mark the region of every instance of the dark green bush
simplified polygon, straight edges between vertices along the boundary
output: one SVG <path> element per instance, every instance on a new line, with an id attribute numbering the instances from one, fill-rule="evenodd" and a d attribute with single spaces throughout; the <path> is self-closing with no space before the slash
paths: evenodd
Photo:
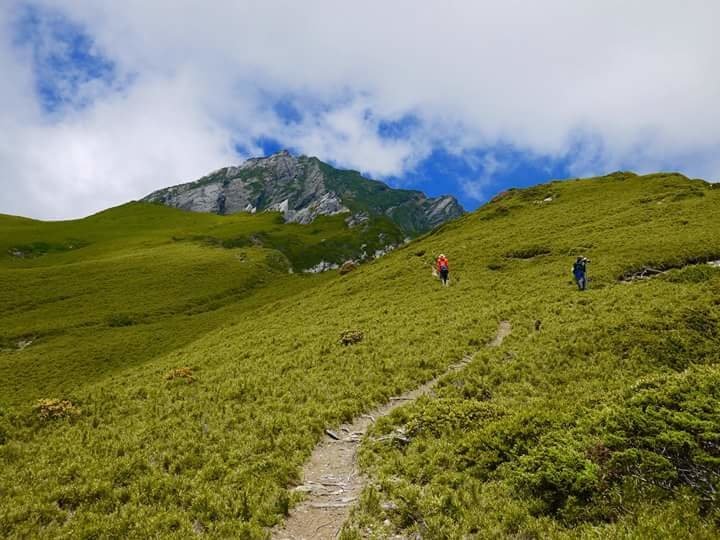
<path id="1" fill-rule="evenodd" d="M 677 270 L 673 270 L 664 275 L 663 279 L 673 283 L 699 283 L 711 280 L 716 277 L 720 276 L 720 269 L 707 265 L 693 265 Z"/>
<path id="2" fill-rule="evenodd" d="M 407 434 L 412 437 L 422 434 L 439 435 L 444 432 L 448 432 L 461 427 L 475 424 L 498 416 L 497 409 L 486 402 L 467 399 L 456 399 L 439 399 L 428 401 L 426 406 L 410 419 L 406 427 Z"/>
<path id="3" fill-rule="evenodd" d="M 10 437 L 9 430 L 10 428 L 6 419 L 4 413 L 0 408 L 0 446 L 4 445 L 8 441 Z"/>
<path id="4" fill-rule="evenodd" d="M 132 315 L 124 313 L 117 313 L 111 315 L 107 318 L 107 322 L 108 326 L 113 327 L 122 327 L 131 326 L 137 323 L 136 319 Z"/>
<path id="5" fill-rule="evenodd" d="M 688 488 L 706 503 L 716 504 L 720 483 L 720 369 L 716 366 L 694 366 L 682 373 L 641 381 L 627 393 L 623 403 L 606 416 L 602 423 L 602 429 L 606 432 L 605 443 L 611 455 L 603 466 L 613 483 L 629 483 L 641 493 L 649 488 L 657 488 L 670 494 L 681 488 Z"/>
<path id="6" fill-rule="evenodd" d="M 488 211 L 480 213 L 479 220 L 491 220 L 509 215 L 510 211 L 508 207 L 503 205 L 499 205 L 493 207 Z"/>
<path id="7" fill-rule="evenodd" d="M 671 200 L 675 201 L 679 201 L 691 198 L 704 197 L 705 193 L 699 189 L 690 189 L 686 190 L 680 191 L 673 195 Z"/>
<path id="8" fill-rule="evenodd" d="M 528 259 L 536 257 L 541 255 L 545 255 L 551 253 L 551 249 L 549 247 L 540 245 L 530 245 L 532 246 L 527 246 L 508 251 L 504 256 L 508 258 L 519 259 Z"/>
<path id="9" fill-rule="evenodd" d="M 69 239 L 63 242 L 49 242 L 39 241 L 21 245 L 14 246 L 8 249 L 8 253 L 14 257 L 25 258 L 36 258 L 51 253 L 58 253 L 78 249 L 89 245 L 89 242 L 78 239 Z"/>
<path id="10" fill-rule="evenodd" d="M 717 504 L 717 494 L 720 489 L 720 369 L 716 366 L 697 366 L 680 373 L 641 381 L 631 388 L 618 405 L 599 414 L 599 420 L 589 432 L 578 429 L 567 432 L 555 432 L 545 436 L 524 455 L 511 465 L 509 476 L 519 493 L 533 500 L 530 507 L 534 514 L 552 516 L 570 525 L 583 521 L 611 520 L 623 512 L 624 505 L 651 496 L 655 498 L 677 494 L 682 489 L 695 494 L 708 510 Z"/>
<path id="11" fill-rule="evenodd" d="M 695 363 L 708 363 L 717 361 L 720 357 L 716 339 L 719 333 L 720 321 L 715 311 L 706 308 L 693 310 L 688 308 L 671 317 L 659 312 L 656 319 L 648 320 L 625 321 L 621 327 L 615 330 L 612 346 L 616 352 L 624 357 L 636 357 L 680 371 Z"/>
<path id="12" fill-rule="evenodd" d="M 526 455 L 521 457 L 511 476 L 516 486 L 538 500 L 533 511 L 539 514 L 549 514 L 571 521 L 579 517 L 582 505 L 587 505 L 598 491 L 601 485 L 600 467 L 595 463 L 578 447 L 578 443 L 570 437 L 562 436 L 546 437 Z"/>

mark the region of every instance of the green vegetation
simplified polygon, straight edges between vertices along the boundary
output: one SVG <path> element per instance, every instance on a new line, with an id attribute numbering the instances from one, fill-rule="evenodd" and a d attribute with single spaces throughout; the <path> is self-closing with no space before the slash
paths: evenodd
<path id="1" fill-rule="evenodd" d="M 212 216 L 135 203 L 75 222 L 45 223 L 0 216 L 0 276 L 9 286 L 0 290 L 0 537 L 185 537 L 202 533 L 211 538 L 263 538 L 301 496 L 286 488 L 299 481 L 299 470 L 326 427 L 344 421 L 436 375 L 468 353 L 477 353 L 465 370 L 444 377 L 433 397 L 422 398 L 378 422 L 362 448 L 362 462 L 372 480 L 343 535 L 347 538 L 421 532 L 426 538 L 568 538 L 717 537 L 720 460 L 720 271 L 699 263 L 720 254 L 719 189 L 672 174 L 644 177 L 620 173 L 597 179 L 561 182 L 508 193 L 483 208 L 346 275 L 289 276 L 286 264 L 297 265 L 304 250 L 285 247 L 273 216 Z M 575 289 L 568 269 L 578 253 L 590 257 L 590 289 L 582 294 Z M 451 288 L 442 288 L 431 277 L 432 256 L 442 250 L 451 258 Z M 12 256 L 7 250 L 37 243 L 65 247 L 72 238 L 85 241 L 78 249 L 50 250 L 32 257 Z M 500 320 L 511 320 L 514 331 L 501 348 L 485 348 Z M 644 266 L 673 270 L 651 279 L 622 283 L 621 277 Z M 311 228 L 296 228 L 309 247 L 318 245 Z M 363 338 L 347 346 L 340 341 L 350 330 Z M 405 438 L 381 437 L 402 428 Z"/>
<path id="2" fill-rule="evenodd" d="M 260 293 L 267 284 L 292 291 L 322 281 L 326 277 L 289 279 L 288 268 L 302 269 L 318 263 L 324 256 L 341 262 L 345 251 L 357 250 L 363 237 L 345 226 L 340 217 L 322 219 L 311 225 L 283 224 L 277 214 L 221 216 L 191 213 L 145 203 L 131 203 L 82 220 L 50 223 L 0 216 L 0 309 L 0 404 L 12 404 L 73 388 L 80 382 L 104 378 L 110 373 L 130 368 L 185 344 L 226 323 L 229 309 L 241 301 L 256 306 L 275 294 L 270 290 Z M 238 238 L 255 238 L 254 242 L 238 242 Z M 330 254 L 322 251 L 327 244 Z"/>
<path id="3" fill-rule="evenodd" d="M 448 225 L 432 242 L 449 252 L 441 237 L 453 234 L 453 245 L 461 245 L 479 222 L 484 240 L 475 242 L 476 270 L 487 257 L 492 274 L 482 273 L 488 290 L 477 302 L 505 305 L 501 315 L 513 321 L 515 330 L 502 349 L 481 350 L 468 369 L 446 377 L 436 395 L 404 408 L 378 423 L 363 448 L 362 460 L 373 480 L 343 537 L 354 538 L 362 532 L 381 539 L 399 530 L 432 538 L 496 537 L 551 538 L 716 538 L 718 533 L 717 491 L 720 485 L 720 271 L 700 262 L 716 258 L 720 244 L 713 189 L 676 175 L 628 176 L 621 174 L 594 180 L 553 184 L 503 196 L 474 215 Z M 591 291 L 572 293 L 568 271 L 574 256 L 582 253 L 591 257 Z M 701 197 L 663 197 L 652 207 L 637 206 L 638 200 L 669 191 L 686 189 L 704 189 Z M 645 266 L 672 270 L 657 277 L 628 284 L 617 280 Z M 503 220 L 487 221 L 484 217 L 497 214 L 496 205 L 505 207 Z M 382 436 L 401 429 L 410 443 Z M 499 263 L 499 255 L 514 259 L 537 258 Z M 464 301 L 458 298 L 451 309 L 464 309 Z M 536 205 L 553 191 L 553 202 Z"/>
<path id="4" fill-rule="evenodd" d="M 511 250 L 504 255 L 508 258 L 521 259 L 529 259 L 543 255 L 548 255 L 551 251 L 551 249 L 545 246 L 540 246 L 535 245 L 531 246 L 525 246 L 515 249 Z"/>
<path id="5" fill-rule="evenodd" d="M 406 233 L 413 236 L 431 229 L 426 217 L 413 205 L 419 202 L 424 196 L 420 191 L 391 188 L 382 182 L 366 179 L 357 171 L 336 169 L 322 162 L 316 158 L 308 158 L 316 162 L 326 177 L 328 187 L 340 195 L 344 205 L 354 213 L 361 212 L 373 215 L 384 215 L 389 214 L 393 221 Z"/>

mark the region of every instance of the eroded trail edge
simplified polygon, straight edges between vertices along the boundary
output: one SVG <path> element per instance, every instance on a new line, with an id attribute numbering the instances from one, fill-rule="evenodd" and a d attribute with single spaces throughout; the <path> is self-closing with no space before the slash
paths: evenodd
<path id="1" fill-rule="evenodd" d="M 336 538 L 353 505 L 357 500 L 366 482 L 359 470 L 357 462 L 357 451 L 363 437 L 375 420 L 388 414 L 397 408 L 431 392 L 441 378 L 450 373 L 461 370 L 473 360 L 473 354 L 452 365 L 443 373 L 419 387 L 391 400 L 368 414 L 362 415 L 349 424 L 344 424 L 335 432 L 329 432 L 338 438 L 328 435 L 317 445 L 303 471 L 303 483 L 293 489 L 307 493 L 307 497 L 292 511 L 282 527 L 272 529 L 272 538 L 277 540 L 328 539 Z M 512 330 L 510 321 L 501 321 L 494 337 L 487 347 L 499 347 Z"/>

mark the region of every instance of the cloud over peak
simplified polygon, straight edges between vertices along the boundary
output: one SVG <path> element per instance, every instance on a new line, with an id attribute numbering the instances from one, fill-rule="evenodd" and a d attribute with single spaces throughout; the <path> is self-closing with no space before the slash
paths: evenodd
<path id="1" fill-rule="evenodd" d="M 385 2 L 340 3 L 328 0 L 259 2 L 170 0 L 113 2 L 109 0 L 9 0 L 0 12 L 0 69 L 10 75 L 0 91 L 0 129 L 13 135 L 0 142 L 0 211 L 42 217 L 78 216 L 140 196 L 156 188 L 192 178 L 264 150 L 264 140 L 402 184 L 415 183 L 421 174 L 441 170 L 427 161 L 447 154 L 465 159 L 463 173 L 446 185 L 474 200 L 492 195 L 498 174 L 523 174 L 513 161 L 549 161 L 571 174 L 598 173 L 617 168 L 644 170 L 674 168 L 711 179 L 720 178 L 720 41 L 713 25 L 720 17 L 720 3 L 697 0 L 682 3 L 642 0 L 633 3 L 554 0 L 537 3 L 515 1 Z"/>

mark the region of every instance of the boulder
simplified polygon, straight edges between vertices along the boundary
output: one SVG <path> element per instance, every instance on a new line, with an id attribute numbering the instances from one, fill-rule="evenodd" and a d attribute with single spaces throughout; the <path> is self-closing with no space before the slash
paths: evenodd
<path id="1" fill-rule="evenodd" d="M 340 275 L 344 275 L 349 273 L 357 269 L 358 268 L 358 264 L 351 260 L 349 260 L 344 263 L 340 266 L 339 273 Z"/>

